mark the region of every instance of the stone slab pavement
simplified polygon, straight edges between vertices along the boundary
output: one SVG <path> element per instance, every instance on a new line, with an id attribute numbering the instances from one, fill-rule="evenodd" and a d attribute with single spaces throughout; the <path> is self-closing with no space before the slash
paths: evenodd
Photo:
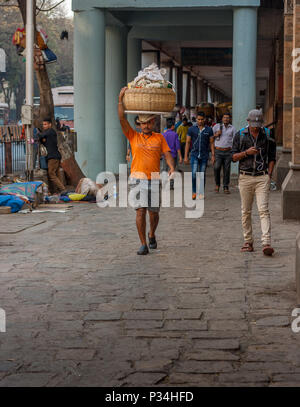
<path id="1" fill-rule="evenodd" d="M 0 215 L 0 307 L 6 311 L 6 333 L 0 333 L 0 386 L 268 386 L 291 386 L 300 384 L 300 333 L 293 333 L 291 327 L 293 309 L 297 306 L 296 301 L 294 264 L 295 258 L 295 238 L 300 228 L 299 222 L 282 222 L 280 215 L 280 191 L 271 192 L 271 206 L 273 242 L 276 253 L 271 259 L 262 255 L 260 245 L 260 226 L 256 207 L 253 214 L 256 252 L 252 253 L 239 253 L 242 241 L 239 191 L 234 185 L 230 196 L 214 194 L 211 169 L 209 169 L 204 217 L 197 219 L 184 219 L 184 208 L 162 209 L 158 232 L 158 249 L 147 256 L 137 256 L 138 241 L 135 225 L 134 209 L 120 208 L 99 209 L 95 204 L 78 203 L 67 213 Z"/>

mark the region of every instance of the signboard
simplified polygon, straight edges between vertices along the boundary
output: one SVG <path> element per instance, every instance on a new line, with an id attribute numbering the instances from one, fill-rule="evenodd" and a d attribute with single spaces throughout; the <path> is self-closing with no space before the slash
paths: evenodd
<path id="1" fill-rule="evenodd" d="M 0 72 L 6 72 L 6 55 L 4 49 L 0 48 Z"/>
<path id="2" fill-rule="evenodd" d="M 197 65 L 206 66 L 213 66 L 232 67 L 232 48 L 181 48 L 181 62 L 183 66 Z"/>

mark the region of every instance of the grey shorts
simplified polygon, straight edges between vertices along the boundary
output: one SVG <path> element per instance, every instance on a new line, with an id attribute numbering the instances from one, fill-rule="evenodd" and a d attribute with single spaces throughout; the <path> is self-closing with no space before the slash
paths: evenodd
<path id="1" fill-rule="evenodd" d="M 129 204 L 136 210 L 142 208 L 146 208 L 150 211 L 155 212 L 159 212 L 161 203 L 161 186 L 159 180 L 149 180 L 133 179 L 129 179 L 130 192 L 129 193 Z"/>

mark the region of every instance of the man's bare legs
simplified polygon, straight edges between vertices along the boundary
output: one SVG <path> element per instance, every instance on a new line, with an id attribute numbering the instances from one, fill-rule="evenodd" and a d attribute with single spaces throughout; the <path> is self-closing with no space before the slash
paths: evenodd
<path id="1" fill-rule="evenodd" d="M 137 254 L 145 254 L 149 253 L 148 248 L 146 241 L 146 214 L 147 208 L 140 208 L 136 210 L 136 224 L 138 232 L 139 237 L 142 245 Z M 152 250 L 157 248 L 157 243 L 155 237 L 155 232 L 157 228 L 159 221 L 159 214 L 160 213 L 148 210 L 149 214 L 150 225 L 149 240 L 149 246 Z"/>
<path id="2" fill-rule="evenodd" d="M 149 215 L 150 225 L 149 237 L 151 238 L 155 237 L 155 232 L 157 228 L 159 221 L 159 213 L 157 212 L 152 211 L 148 210 Z"/>
<path id="3" fill-rule="evenodd" d="M 140 240 L 142 245 L 146 245 L 146 208 L 140 208 L 136 210 L 136 224 Z"/>

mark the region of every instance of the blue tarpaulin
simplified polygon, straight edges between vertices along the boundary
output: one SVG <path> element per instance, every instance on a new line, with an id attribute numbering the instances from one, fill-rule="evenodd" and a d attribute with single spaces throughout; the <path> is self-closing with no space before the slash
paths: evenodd
<path id="1" fill-rule="evenodd" d="M 13 213 L 17 212 L 22 209 L 23 206 L 25 202 L 21 199 L 15 196 L 11 195 L 0 195 L 0 206 L 7 206 L 11 207 L 11 212 Z"/>

